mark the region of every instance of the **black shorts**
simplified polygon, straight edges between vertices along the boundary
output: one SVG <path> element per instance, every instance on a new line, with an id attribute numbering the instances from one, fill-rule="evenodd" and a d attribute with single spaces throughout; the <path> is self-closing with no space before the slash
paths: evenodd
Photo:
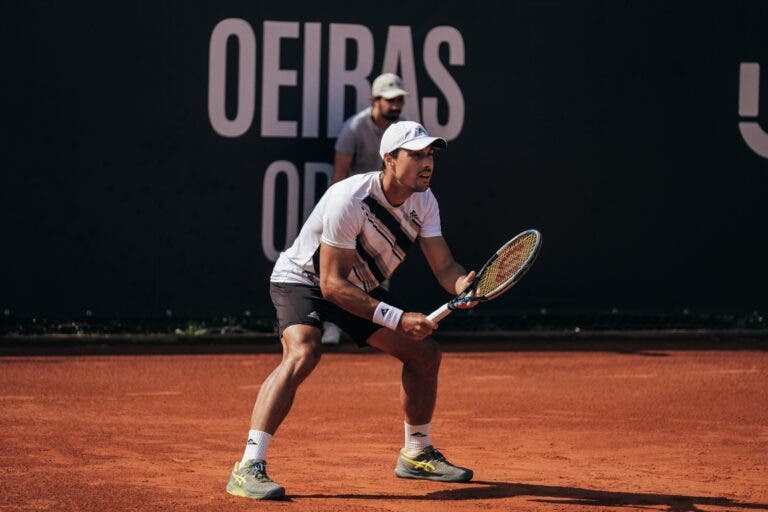
<path id="1" fill-rule="evenodd" d="M 368 319 L 364 319 L 349 312 L 323 298 L 320 288 L 316 286 L 279 282 L 270 282 L 270 295 L 277 314 L 278 327 L 280 337 L 288 326 L 299 324 L 308 325 L 322 329 L 322 322 L 329 321 L 338 326 L 344 331 L 361 347 L 367 345 L 367 339 L 375 332 L 383 327 Z M 380 286 L 369 293 L 372 297 L 391 305 L 403 309 L 402 303 L 389 292 Z"/>

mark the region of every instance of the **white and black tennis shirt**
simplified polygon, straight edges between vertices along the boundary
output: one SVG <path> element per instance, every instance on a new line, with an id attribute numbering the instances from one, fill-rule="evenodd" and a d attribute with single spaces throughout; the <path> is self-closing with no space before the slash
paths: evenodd
<path id="1" fill-rule="evenodd" d="M 409 248 L 420 237 L 433 237 L 442 235 L 438 204 L 431 190 L 413 193 L 402 205 L 395 207 L 390 205 L 384 196 L 380 180 L 380 170 L 352 176 L 329 187 L 312 212 L 291 247 L 279 255 L 270 279 L 274 282 L 286 282 L 319 286 L 319 250 L 321 241 L 329 246 L 356 250 L 356 258 L 348 280 L 368 293 L 389 277 L 404 259 Z"/>

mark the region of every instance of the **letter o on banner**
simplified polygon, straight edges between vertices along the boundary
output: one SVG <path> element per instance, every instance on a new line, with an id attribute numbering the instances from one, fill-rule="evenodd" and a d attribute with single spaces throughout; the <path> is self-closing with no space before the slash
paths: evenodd
<path id="1" fill-rule="evenodd" d="M 256 49 L 255 35 L 251 26 L 244 19 L 228 18 L 218 23 L 211 34 L 209 54 L 208 111 L 211 124 L 214 130 L 223 137 L 239 137 L 249 129 L 253 120 L 255 108 L 255 83 Z M 230 37 L 236 37 L 239 45 L 238 65 L 237 112 L 233 120 L 226 118 L 226 84 L 227 42 Z"/>
<path id="2" fill-rule="evenodd" d="M 287 181 L 286 221 L 285 243 L 287 247 L 291 245 L 297 236 L 299 217 L 299 199 L 300 183 L 298 171 L 291 162 L 284 160 L 274 161 L 268 168 L 264 176 L 262 206 L 262 227 L 261 231 L 262 247 L 266 258 L 273 262 L 277 260 L 281 249 L 276 248 L 274 242 L 275 209 L 276 205 L 275 196 L 277 178 L 279 174 L 285 174 Z"/>

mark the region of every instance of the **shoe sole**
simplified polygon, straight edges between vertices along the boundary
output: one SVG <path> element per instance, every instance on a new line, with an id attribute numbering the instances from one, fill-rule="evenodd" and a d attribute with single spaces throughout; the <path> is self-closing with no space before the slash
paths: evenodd
<path id="1" fill-rule="evenodd" d="M 285 497 L 285 490 L 282 488 L 276 488 L 266 492 L 266 493 L 259 495 L 253 495 L 246 492 L 245 490 L 238 486 L 236 487 L 232 487 L 228 485 L 225 490 L 230 494 L 235 496 L 242 497 L 259 500 L 260 499 L 270 500 L 279 499 Z"/>
<path id="2" fill-rule="evenodd" d="M 407 470 L 407 469 L 399 467 L 395 469 L 395 475 L 400 478 L 413 479 L 420 479 L 444 482 L 452 482 L 457 483 L 466 482 L 472 479 L 474 473 L 471 471 L 464 475 L 436 475 L 428 473 Z"/>

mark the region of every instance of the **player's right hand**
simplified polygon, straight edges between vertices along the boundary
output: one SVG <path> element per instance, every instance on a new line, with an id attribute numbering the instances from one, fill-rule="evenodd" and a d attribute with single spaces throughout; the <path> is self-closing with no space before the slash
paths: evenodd
<path id="1" fill-rule="evenodd" d="M 423 339 L 431 335 L 434 330 L 438 328 L 438 324 L 428 319 L 424 314 L 416 312 L 405 312 L 402 316 L 398 329 L 401 333 L 411 338 L 419 340 Z"/>

